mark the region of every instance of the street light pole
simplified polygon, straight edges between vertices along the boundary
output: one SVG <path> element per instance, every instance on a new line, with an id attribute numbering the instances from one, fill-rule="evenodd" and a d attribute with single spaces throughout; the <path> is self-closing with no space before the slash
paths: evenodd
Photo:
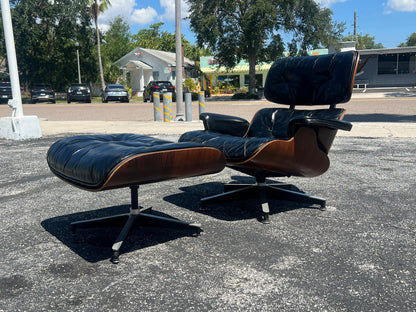
<path id="1" fill-rule="evenodd" d="M 182 52 L 181 29 L 181 0 L 175 0 L 175 31 L 176 63 L 176 107 L 177 109 L 176 120 L 180 121 L 184 121 L 183 102 L 182 80 L 183 76 L 182 61 Z"/>
<path id="2" fill-rule="evenodd" d="M 79 44 L 77 40 L 75 43 L 77 51 L 76 50 L 77 56 L 77 60 L 78 76 L 78 81 L 80 85 L 81 83 L 81 77 L 80 66 L 79 49 Z"/>

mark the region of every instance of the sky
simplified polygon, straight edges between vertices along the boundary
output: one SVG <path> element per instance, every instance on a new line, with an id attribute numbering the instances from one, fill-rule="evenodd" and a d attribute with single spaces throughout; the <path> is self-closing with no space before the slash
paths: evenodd
<path id="1" fill-rule="evenodd" d="M 364 35 L 368 34 L 372 37 L 375 37 L 375 43 L 380 43 L 387 48 L 392 48 L 397 47 L 400 43 L 404 43 L 411 34 L 416 31 L 416 0 L 317 0 L 321 7 L 325 7 L 331 9 L 333 13 L 333 20 L 339 22 L 345 22 L 346 30 L 344 35 L 348 35 L 353 34 L 354 28 L 354 11 L 357 11 L 357 33 Z M 124 16 L 130 26 L 130 30 L 132 34 L 136 34 L 139 30 L 149 28 L 149 25 L 160 22 L 165 23 L 162 29 L 175 34 L 175 0 L 111 0 L 112 6 L 99 17 L 100 26 L 104 31 L 108 25 L 107 23 L 119 15 Z M 184 37 L 193 44 L 195 44 L 195 36 L 190 29 L 188 21 L 183 20 L 181 26 Z M 181 9 L 181 15 L 183 19 L 188 16 L 188 6 L 185 0 L 182 0 Z"/>

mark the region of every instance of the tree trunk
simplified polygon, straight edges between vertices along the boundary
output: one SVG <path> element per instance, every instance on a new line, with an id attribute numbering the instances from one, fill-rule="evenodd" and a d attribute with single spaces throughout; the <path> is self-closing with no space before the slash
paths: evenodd
<path id="1" fill-rule="evenodd" d="M 98 0 L 95 0 L 96 9 L 96 13 L 94 17 L 95 24 L 96 28 L 97 41 L 97 45 L 98 59 L 100 76 L 101 84 L 101 88 L 103 92 L 105 88 L 105 84 L 103 70 L 101 56 L 101 50 L 100 37 L 98 25 L 98 10 L 99 12 Z"/>
<path id="2" fill-rule="evenodd" d="M 254 53 L 250 53 L 248 57 L 249 65 L 249 90 L 248 90 L 250 94 L 255 93 L 256 93 L 256 75 L 255 70 L 256 62 L 256 58 Z"/>

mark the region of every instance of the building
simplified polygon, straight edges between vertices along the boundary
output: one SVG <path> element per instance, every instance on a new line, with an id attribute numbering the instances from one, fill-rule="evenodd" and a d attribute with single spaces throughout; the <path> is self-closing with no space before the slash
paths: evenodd
<path id="1" fill-rule="evenodd" d="M 404 87 L 412 87 L 416 86 L 416 47 L 398 47 L 400 48 L 360 50 L 360 60 L 355 81 L 355 87 L 359 88 Z M 201 70 L 204 74 L 204 78 L 203 85 L 205 89 L 211 88 L 211 92 L 217 93 L 237 91 L 248 86 L 248 63 L 242 60 L 238 65 L 231 69 L 220 66 L 214 57 L 201 57 L 200 62 Z M 258 88 L 263 87 L 267 73 L 272 63 L 265 63 L 256 66 L 256 80 Z M 311 55 L 319 55 L 336 52 L 333 48 L 328 49 L 321 49 L 308 52 Z M 343 42 L 341 45 L 341 51 L 355 50 L 355 42 Z"/>
<path id="2" fill-rule="evenodd" d="M 355 80 L 356 87 L 368 87 L 372 88 L 383 87 L 412 87 L 416 86 L 416 47 L 399 47 L 401 48 L 381 49 L 360 50 L 360 61 Z"/>
<path id="3" fill-rule="evenodd" d="M 142 92 L 149 82 L 153 80 L 164 80 L 169 81 L 174 85 L 176 85 L 176 53 L 162 51 L 150 49 L 146 49 L 138 47 L 127 54 L 114 63 L 123 70 L 123 78 L 129 77 L 133 92 Z M 190 59 L 183 57 L 184 77 L 194 77 L 195 73 L 195 64 Z"/>
<path id="4" fill-rule="evenodd" d="M 248 87 L 249 83 L 249 65 L 247 61 L 242 60 L 234 68 L 228 69 L 223 66 L 219 66 L 218 60 L 216 60 L 214 56 L 200 57 L 200 69 L 203 74 L 202 85 L 204 90 L 210 89 L 212 93 L 222 93 L 238 91 Z M 266 76 L 273 62 L 269 63 L 263 63 L 256 66 L 256 85 L 258 89 L 264 87 Z M 317 49 L 308 52 L 309 55 L 317 55 L 328 54 L 328 49 Z"/>

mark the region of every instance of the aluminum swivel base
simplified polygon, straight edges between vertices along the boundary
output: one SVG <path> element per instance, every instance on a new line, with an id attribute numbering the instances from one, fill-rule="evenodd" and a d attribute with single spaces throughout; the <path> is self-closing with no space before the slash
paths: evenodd
<path id="1" fill-rule="evenodd" d="M 207 197 L 201 199 L 201 208 L 205 209 L 208 204 L 241 200 L 258 197 L 260 201 L 262 211 L 262 215 L 258 218 L 260 222 L 266 224 L 270 223 L 269 217 L 270 213 L 268 199 L 273 199 L 306 203 L 312 205 L 319 205 L 322 210 L 325 210 L 326 201 L 325 199 L 289 189 L 292 185 L 283 183 L 269 184 L 265 183 L 265 179 L 256 179 L 256 184 L 236 184 L 230 183 L 224 185 L 224 193 L 219 194 Z"/>

